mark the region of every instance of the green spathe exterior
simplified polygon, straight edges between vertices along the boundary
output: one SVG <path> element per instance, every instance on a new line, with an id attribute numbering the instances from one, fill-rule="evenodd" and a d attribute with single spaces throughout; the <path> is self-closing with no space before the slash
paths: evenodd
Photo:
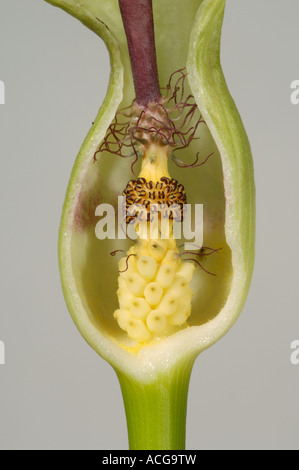
<path id="1" fill-rule="evenodd" d="M 68 188 L 62 217 L 59 241 L 59 259 L 63 290 L 71 316 L 82 335 L 95 351 L 112 365 L 118 374 L 122 388 L 126 407 L 131 449 L 183 449 L 188 384 L 193 364 L 198 354 L 218 341 L 234 324 L 241 312 L 247 297 L 252 275 L 254 262 L 255 220 L 255 193 L 251 150 L 241 119 L 226 85 L 220 62 L 220 39 L 226 0 L 153 0 L 159 72 L 161 83 L 166 83 L 173 71 L 187 67 L 189 86 L 207 125 L 208 130 L 217 149 L 223 177 L 217 180 L 211 175 L 211 184 L 215 198 L 223 191 L 223 231 L 230 254 L 231 269 L 227 275 L 230 279 L 227 294 L 220 299 L 217 311 L 205 321 L 196 323 L 153 345 L 146 345 L 133 354 L 122 342 L 114 339 L 110 330 L 101 327 L 101 323 L 93 309 L 95 288 L 88 288 L 88 265 L 93 272 L 94 256 L 86 257 L 87 247 L 96 247 L 91 229 L 79 230 L 74 228 L 79 201 L 83 194 L 93 194 L 91 188 L 95 185 L 90 168 L 95 153 L 118 109 L 131 103 L 134 95 L 128 52 L 117 0 L 46 0 L 52 4 L 58 6 L 77 18 L 105 41 L 111 57 L 111 75 L 107 95 L 93 126 L 81 148 L 73 169 Z M 117 163 L 108 168 L 103 167 L 103 172 L 117 171 Z M 103 306 L 103 314 L 108 317 L 114 312 Z M 142 410 L 144 415 L 140 429 L 136 429 Z M 207 147 L 207 155 L 210 142 L 208 136 L 205 140 Z M 151 415 L 154 402 L 158 411 Z"/>

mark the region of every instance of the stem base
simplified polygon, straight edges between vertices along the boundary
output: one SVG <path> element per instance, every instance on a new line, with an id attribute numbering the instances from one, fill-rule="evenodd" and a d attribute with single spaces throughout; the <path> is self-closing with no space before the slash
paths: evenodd
<path id="1" fill-rule="evenodd" d="M 129 443 L 130 450 L 185 450 L 187 407 L 189 384 L 194 361 L 190 361 L 165 372 L 161 374 L 151 383 L 140 383 L 125 376 L 121 373 L 117 372 L 120 383 L 123 396 L 127 420 Z"/>

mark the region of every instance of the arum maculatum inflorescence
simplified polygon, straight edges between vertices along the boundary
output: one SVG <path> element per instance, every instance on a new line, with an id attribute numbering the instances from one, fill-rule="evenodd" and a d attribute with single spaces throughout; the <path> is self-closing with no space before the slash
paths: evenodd
<path id="1" fill-rule="evenodd" d="M 118 297 L 120 307 L 113 314 L 119 325 L 131 338 L 140 344 L 175 332 L 175 328 L 185 325 L 190 314 L 193 292 L 190 286 L 196 266 L 190 262 L 183 261 L 173 234 L 173 221 L 182 222 L 187 201 L 187 196 L 184 186 L 178 181 L 170 177 L 168 170 L 168 163 L 171 159 L 178 163 L 174 153 L 178 148 L 183 149 L 187 148 L 195 138 L 198 127 L 204 122 L 192 95 L 184 96 L 186 73 L 181 70 L 172 75 L 166 90 L 168 96 L 157 95 L 157 101 L 148 103 L 141 92 L 139 98 L 144 103 L 140 106 L 136 100 L 131 109 L 119 112 L 109 129 L 94 157 L 106 151 L 124 158 L 133 157 L 132 172 L 138 160 L 142 158 L 141 171 L 138 178 L 130 181 L 123 192 L 126 201 L 124 209 L 127 224 L 134 224 L 139 240 L 119 263 Z M 171 92 L 171 82 L 175 75 L 179 75 Z M 118 114 L 128 119 L 120 124 Z M 150 227 L 156 221 L 156 235 Z M 124 9 L 124 21 L 130 19 Z M 196 162 L 188 167 L 202 166 Z M 130 54 L 134 55 L 134 43 Z M 152 77 L 153 82 L 158 77 Z"/>
<path id="2" fill-rule="evenodd" d="M 111 73 L 107 96 L 82 146 L 72 173 L 63 210 L 59 240 L 59 257 L 62 285 L 66 301 L 74 322 L 85 339 L 115 369 L 121 385 L 126 411 L 130 449 L 184 449 L 188 386 L 193 365 L 198 354 L 219 340 L 232 326 L 242 310 L 249 288 L 253 269 L 254 247 L 255 194 L 250 146 L 238 112 L 227 88 L 220 64 L 220 45 L 225 0 L 71 0 L 46 0 L 71 14 L 104 40 L 110 53 Z M 113 205 L 117 217 L 122 212 L 125 224 L 116 238 L 98 239 L 96 235 L 97 207 L 102 204 Z M 186 203 L 192 207 L 203 205 L 203 240 L 192 244 L 182 228 L 187 219 L 195 232 L 196 223 L 186 211 Z M 119 204 L 118 197 L 123 196 L 123 204 Z M 136 238 L 131 238 L 133 228 Z"/>

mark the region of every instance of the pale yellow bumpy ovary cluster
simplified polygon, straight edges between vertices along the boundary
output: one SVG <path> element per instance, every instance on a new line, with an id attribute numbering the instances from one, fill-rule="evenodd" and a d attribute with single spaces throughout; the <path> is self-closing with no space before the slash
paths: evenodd
<path id="1" fill-rule="evenodd" d="M 192 263 L 182 261 L 174 239 L 164 240 L 142 240 L 128 252 L 128 256 L 121 259 L 119 266 L 121 272 L 119 279 L 118 299 L 120 308 L 114 314 L 120 327 L 125 330 L 130 338 L 139 342 L 143 342 L 169 334 L 177 327 L 185 324 L 191 312 L 191 304 L 193 292 L 190 286 L 195 267 Z"/>
<path id="2" fill-rule="evenodd" d="M 119 309 L 114 312 L 114 316 L 122 330 L 126 331 L 127 335 L 133 340 L 140 343 L 149 341 L 172 333 L 176 328 L 185 324 L 191 312 L 191 305 L 193 292 L 190 286 L 195 269 L 194 263 L 183 262 L 177 247 L 177 243 L 172 234 L 165 239 L 161 237 L 157 239 L 150 239 L 142 236 L 143 230 L 139 228 L 139 240 L 119 262 L 120 275 L 118 280 L 119 286 L 118 293 Z M 169 177 L 168 168 L 169 148 L 152 145 L 145 153 L 142 164 L 141 177 L 149 181 L 157 182 L 163 176 Z"/>

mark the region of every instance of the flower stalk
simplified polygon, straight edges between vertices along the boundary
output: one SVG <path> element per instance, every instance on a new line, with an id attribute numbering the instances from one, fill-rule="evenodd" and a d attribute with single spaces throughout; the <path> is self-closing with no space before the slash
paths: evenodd
<path id="1" fill-rule="evenodd" d="M 188 361 L 159 375 L 155 380 L 148 383 L 144 383 L 131 379 L 122 373 L 118 373 L 125 406 L 129 441 L 129 446 L 131 450 L 184 450 L 186 443 L 186 430 L 187 404 L 189 383 L 193 365 L 193 361 Z"/>
<path id="2" fill-rule="evenodd" d="M 150 102 L 159 102 L 161 98 L 156 55 L 154 26 L 152 0 L 119 0 L 119 4 L 127 39 L 130 57 L 136 95 L 136 103 L 140 106 L 146 107 Z"/>

